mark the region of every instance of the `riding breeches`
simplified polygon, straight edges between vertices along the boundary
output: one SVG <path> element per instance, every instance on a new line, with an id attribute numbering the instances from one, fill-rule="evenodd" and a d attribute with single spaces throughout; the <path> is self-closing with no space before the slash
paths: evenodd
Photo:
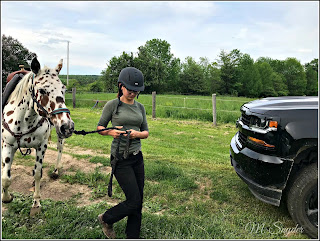
<path id="1" fill-rule="evenodd" d="M 127 159 L 122 159 L 118 161 L 114 174 L 126 197 L 126 200 L 111 208 L 106 211 L 103 216 L 103 221 L 110 225 L 122 219 L 127 216 L 128 217 L 127 222 L 126 232 L 127 238 L 134 239 L 139 238 L 141 225 L 142 213 L 143 193 L 145 177 L 144 168 L 143 156 L 141 151 L 135 155 L 131 154 Z M 111 162 L 113 158 L 114 158 L 111 154 Z"/>

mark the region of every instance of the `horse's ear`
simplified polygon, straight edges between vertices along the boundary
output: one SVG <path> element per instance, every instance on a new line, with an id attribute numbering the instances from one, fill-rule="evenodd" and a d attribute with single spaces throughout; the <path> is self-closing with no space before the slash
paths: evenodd
<path id="1" fill-rule="evenodd" d="M 32 59 L 31 65 L 31 69 L 33 73 L 38 74 L 39 71 L 41 67 L 39 62 L 36 57 Z"/>
<path id="2" fill-rule="evenodd" d="M 58 74 L 59 74 L 62 68 L 63 64 L 63 59 L 61 59 L 56 67 L 56 70 Z"/>

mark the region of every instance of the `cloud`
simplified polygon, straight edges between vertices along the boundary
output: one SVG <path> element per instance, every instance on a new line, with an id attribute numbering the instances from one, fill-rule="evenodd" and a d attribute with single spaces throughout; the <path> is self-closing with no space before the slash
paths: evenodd
<path id="1" fill-rule="evenodd" d="M 16 38 L 29 50 L 38 54 L 40 62 L 50 66 L 55 66 L 62 57 L 66 66 L 67 50 L 67 41 L 70 41 L 70 74 L 100 73 L 106 67 L 106 63 L 114 56 L 120 56 L 123 51 L 136 53 L 141 45 L 154 38 L 165 40 L 171 45 L 171 50 L 174 56 L 184 60 L 188 55 L 197 60 L 201 57 L 206 57 L 211 61 L 216 61 L 221 50 L 230 51 L 236 48 L 255 59 L 267 56 L 276 59 L 284 59 L 288 57 L 295 57 L 305 63 L 319 57 L 319 15 L 318 11 L 319 3 L 315 2 L 222 2 L 200 1 L 119 1 L 86 1 L 42 2 L 1 2 L 1 23 L 2 33 Z"/>

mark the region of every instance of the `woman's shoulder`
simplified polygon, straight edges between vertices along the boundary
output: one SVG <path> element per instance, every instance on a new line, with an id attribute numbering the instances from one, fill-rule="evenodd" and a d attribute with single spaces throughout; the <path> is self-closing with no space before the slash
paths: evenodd
<path id="1" fill-rule="evenodd" d="M 135 103 L 140 109 L 144 109 L 144 105 L 136 100 L 135 99 Z"/>
<path id="2" fill-rule="evenodd" d="M 107 103 L 114 105 L 114 104 L 118 104 L 118 98 L 114 98 L 116 99 L 109 100 Z"/>
<path id="3" fill-rule="evenodd" d="M 112 107 L 117 106 L 118 102 L 118 100 L 116 97 L 115 99 L 109 100 L 105 105 L 105 107 Z"/>

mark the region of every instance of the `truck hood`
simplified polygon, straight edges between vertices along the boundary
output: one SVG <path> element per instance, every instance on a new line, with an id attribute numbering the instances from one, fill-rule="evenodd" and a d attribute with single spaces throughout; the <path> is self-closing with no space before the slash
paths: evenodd
<path id="1" fill-rule="evenodd" d="M 262 114 L 266 113 L 268 111 L 287 110 L 310 109 L 318 109 L 318 96 L 287 96 L 285 97 L 270 97 L 257 100 L 251 101 L 242 105 L 241 109 L 245 111 L 249 109 L 250 113 L 251 112 Z"/>

